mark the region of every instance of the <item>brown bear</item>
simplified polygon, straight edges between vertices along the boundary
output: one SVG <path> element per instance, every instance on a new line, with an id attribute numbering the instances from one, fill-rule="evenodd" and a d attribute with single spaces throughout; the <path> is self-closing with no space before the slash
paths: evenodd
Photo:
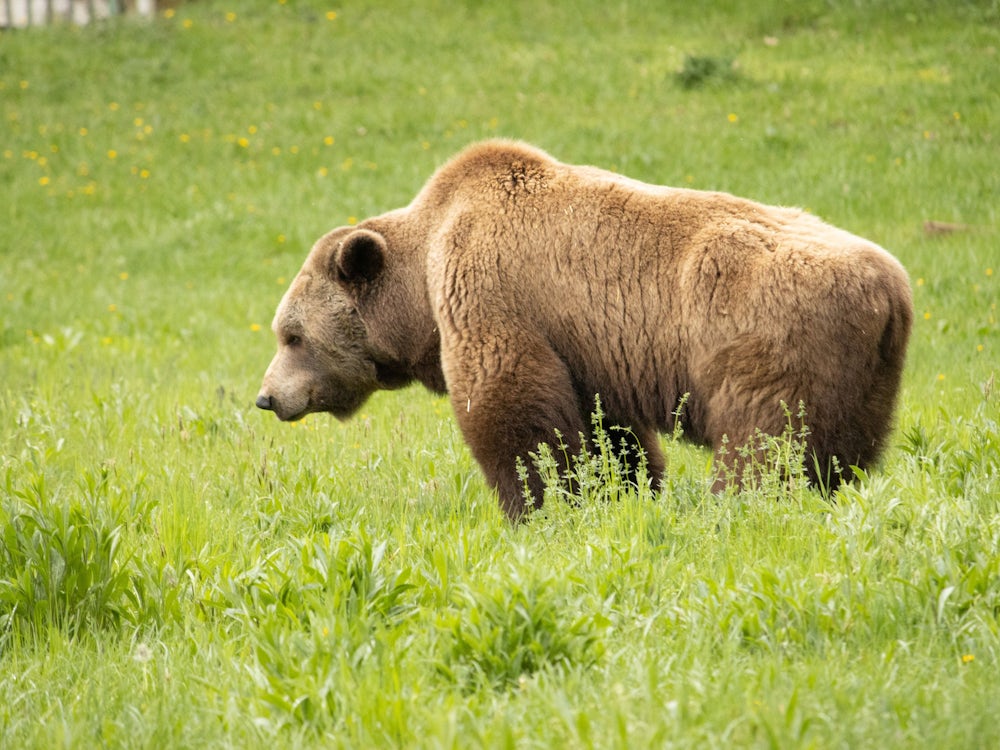
<path id="1" fill-rule="evenodd" d="M 329 233 L 317 242 L 278 307 L 273 326 L 279 345 L 255 403 L 288 421 L 322 410 L 346 418 L 376 389 L 397 388 L 415 380 L 450 397 L 461 431 L 512 520 L 542 498 L 543 484 L 529 457 L 543 442 L 556 447 L 555 456 L 573 455 L 589 437 L 595 396 L 599 396 L 606 426 L 623 428 L 628 465 L 635 470 L 643 459 L 655 486 L 665 466 L 657 432 L 673 429 L 678 418 L 687 438 L 712 446 L 720 460 L 719 477 L 739 477 L 745 468 L 736 449 L 760 434 L 780 435 L 788 423 L 788 410 L 804 405 L 808 428 L 806 470 L 814 481 L 835 485 L 840 477 L 831 469 L 872 465 L 884 447 L 896 401 L 912 319 L 912 300 L 907 274 L 897 260 L 880 247 L 796 209 L 772 207 L 726 194 L 649 185 L 592 167 L 567 165 L 524 143 L 496 139 L 470 146 L 438 170 L 408 206 Z M 529 468 L 527 487 L 517 471 L 518 458 Z"/>

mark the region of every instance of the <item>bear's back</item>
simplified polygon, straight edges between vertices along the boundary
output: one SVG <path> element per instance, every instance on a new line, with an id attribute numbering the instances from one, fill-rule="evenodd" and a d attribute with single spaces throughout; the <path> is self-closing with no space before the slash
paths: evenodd
<path id="1" fill-rule="evenodd" d="M 438 171 L 418 199 L 417 206 L 433 206 L 440 230 L 431 245 L 430 290 L 448 290 L 438 298 L 451 319 L 472 320 L 502 336 L 509 330 L 527 330 L 548 342 L 574 373 L 581 391 L 621 401 L 608 407 L 662 424 L 678 396 L 691 389 L 692 367 L 724 343 L 748 336 L 760 339 L 764 348 L 800 347 L 802 359 L 823 356 L 809 347 L 815 315 L 842 316 L 860 331 L 880 322 L 889 303 L 885 297 L 908 295 L 908 280 L 899 264 L 879 247 L 798 209 L 769 206 L 723 193 L 651 185 L 594 167 L 561 164 L 536 148 L 509 141 L 491 141 L 472 146 Z"/>

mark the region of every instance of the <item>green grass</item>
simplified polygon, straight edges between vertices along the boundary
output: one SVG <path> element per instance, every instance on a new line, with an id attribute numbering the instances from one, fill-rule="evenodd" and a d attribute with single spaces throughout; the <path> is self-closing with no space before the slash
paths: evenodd
<path id="1" fill-rule="evenodd" d="M 998 256 L 1000 8 L 995 2 L 751 3 L 413 3 L 252 2 L 192 2 L 154 20 L 0 33 L 0 747 L 40 747 L 988 747 L 1000 744 L 1000 396 L 994 383 L 1000 349 Z M 583 495 L 575 504 L 553 501 L 524 526 L 509 526 L 460 438 L 446 401 L 416 389 L 376 395 L 355 420 L 343 424 L 315 416 L 291 428 L 251 405 L 274 344 L 267 324 L 314 238 L 333 226 L 405 204 L 437 165 L 472 139 L 501 135 L 531 140 L 566 162 L 598 164 L 650 182 L 726 190 L 768 202 L 799 205 L 891 249 L 911 272 L 917 314 L 896 430 L 883 465 L 827 500 L 796 482 L 764 481 L 753 492 L 708 494 L 708 453 L 664 435 L 668 472 L 659 498 L 628 491 L 605 456 L 580 466 Z M 926 234 L 925 220 L 966 225 L 956 233 Z"/>

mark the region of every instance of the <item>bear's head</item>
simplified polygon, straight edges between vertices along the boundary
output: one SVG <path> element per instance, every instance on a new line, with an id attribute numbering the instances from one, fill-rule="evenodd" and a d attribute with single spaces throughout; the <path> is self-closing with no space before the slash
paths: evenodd
<path id="1" fill-rule="evenodd" d="M 444 391 L 437 334 L 426 303 L 423 285 L 406 262 L 407 253 L 390 253 L 386 235 L 374 228 L 340 227 L 323 236 L 314 246 L 305 263 L 280 302 L 272 326 L 278 341 L 278 350 L 266 372 L 255 405 L 274 412 L 282 421 L 294 421 L 312 412 L 328 412 L 342 419 L 354 413 L 375 390 L 401 388 L 416 378 L 435 391 Z"/>

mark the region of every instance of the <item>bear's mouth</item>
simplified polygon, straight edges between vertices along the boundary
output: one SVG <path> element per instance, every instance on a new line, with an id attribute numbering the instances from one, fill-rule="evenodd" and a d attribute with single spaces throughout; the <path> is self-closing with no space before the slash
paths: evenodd
<path id="1" fill-rule="evenodd" d="M 280 414 L 277 415 L 280 421 L 290 423 L 301 421 L 303 419 L 313 411 L 308 408 L 293 414 L 284 415 Z"/>

